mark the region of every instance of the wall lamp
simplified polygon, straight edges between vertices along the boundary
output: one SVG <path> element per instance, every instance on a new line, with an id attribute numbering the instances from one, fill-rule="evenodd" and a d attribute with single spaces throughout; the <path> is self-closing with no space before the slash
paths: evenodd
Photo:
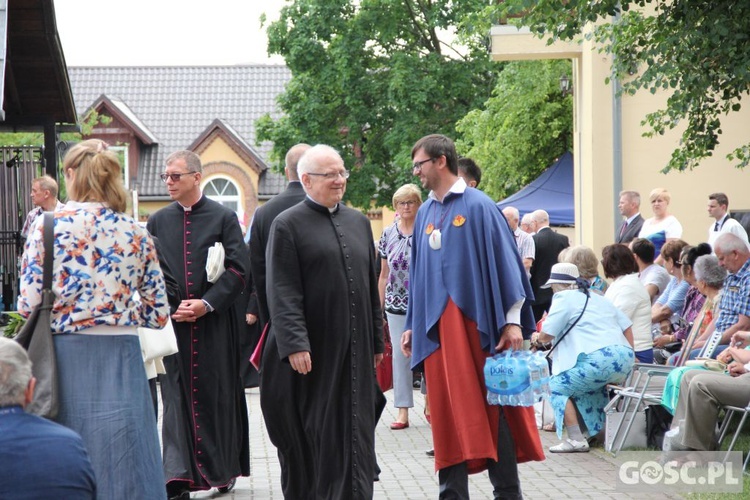
<path id="1" fill-rule="evenodd" d="M 560 90 L 563 97 L 573 94 L 573 87 L 570 78 L 564 73 L 559 80 Z"/>

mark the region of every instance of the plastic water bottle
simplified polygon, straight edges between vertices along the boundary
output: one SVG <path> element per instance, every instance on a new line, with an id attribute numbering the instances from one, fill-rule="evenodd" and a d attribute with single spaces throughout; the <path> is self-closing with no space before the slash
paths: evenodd
<path id="1" fill-rule="evenodd" d="M 484 371 L 486 384 L 488 393 L 487 398 L 489 404 L 496 404 L 508 406 L 532 406 L 534 397 L 534 393 L 530 383 L 529 375 L 532 368 L 530 361 L 530 353 L 526 351 L 518 352 L 507 351 L 486 360 Z"/>
<path id="2" fill-rule="evenodd" d="M 551 377 L 549 364 L 546 356 L 541 353 L 538 353 L 538 359 L 541 367 L 542 377 L 542 392 L 544 397 L 549 397 L 551 392 L 550 387 L 550 379 Z"/>
<path id="3" fill-rule="evenodd" d="M 532 387 L 535 401 L 540 401 L 545 397 L 549 397 L 549 366 L 546 358 L 544 354 L 538 352 L 531 355 L 530 365 L 534 366 L 532 373 Z"/>

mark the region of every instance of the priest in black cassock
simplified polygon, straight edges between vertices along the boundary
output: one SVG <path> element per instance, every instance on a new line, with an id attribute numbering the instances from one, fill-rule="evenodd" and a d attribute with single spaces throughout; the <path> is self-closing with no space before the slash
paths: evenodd
<path id="1" fill-rule="evenodd" d="M 191 151 L 179 151 L 167 157 L 165 173 L 161 175 L 174 202 L 151 216 L 146 224 L 149 232 L 160 239 L 161 248 L 180 287 L 181 303 L 172 316 L 179 349 L 177 354 L 163 358 L 167 374 L 160 377 L 163 405 L 163 460 L 168 496 L 187 499 L 189 491 L 206 490 L 215 487 L 225 492 L 233 487 L 236 477 L 249 475 L 249 445 L 246 401 L 240 377 L 239 336 L 245 329 L 240 323 L 245 311 L 237 311 L 238 299 L 244 290 L 248 264 L 247 254 L 237 216 L 233 211 L 203 196 L 200 187 L 202 168 L 200 158 Z M 206 263 L 208 251 L 217 242 L 222 242 L 225 253 L 225 272 L 212 284 L 207 280 Z"/>
<path id="2" fill-rule="evenodd" d="M 348 173 L 340 156 L 330 146 L 318 145 L 308 150 L 299 161 L 300 180 L 308 196 L 304 201 L 280 214 L 272 225 L 266 255 L 270 328 L 262 359 L 261 378 L 261 404 L 269 437 L 278 450 L 282 473 L 282 486 L 285 498 L 298 500 L 326 498 L 346 500 L 372 498 L 376 469 L 374 439 L 379 394 L 374 369 L 383 354 L 382 321 L 375 268 L 376 255 L 370 223 L 363 214 L 342 204 Z"/>
<path id="3" fill-rule="evenodd" d="M 261 331 L 269 319 L 266 290 L 266 263 L 265 254 L 271 226 L 276 217 L 285 210 L 301 202 L 305 197 L 305 193 L 299 180 L 298 163 L 302 155 L 309 149 L 311 145 L 300 143 L 290 147 L 285 157 L 285 174 L 289 182 L 286 189 L 258 208 L 255 213 L 251 223 L 249 245 L 251 269 L 256 292 L 260 329 Z"/>

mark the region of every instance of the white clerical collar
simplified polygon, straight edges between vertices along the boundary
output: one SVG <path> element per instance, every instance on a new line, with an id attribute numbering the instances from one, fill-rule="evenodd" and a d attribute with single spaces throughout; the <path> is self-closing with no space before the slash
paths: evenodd
<path id="1" fill-rule="evenodd" d="M 318 205 L 327 209 L 330 213 L 335 213 L 338 209 L 338 203 L 333 207 L 328 207 L 318 202 L 312 198 L 311 198 L 309 194 L 307 194 L 307 199 L 308 199 L 317 205 Z"/>
<path id="2" fill-rule="evenodd" d="M 457 179 L 451 187 L 446 193 L 443 199 L 450 193 L 459 194 L 463 194 L 468 187 L 465 181 L 462 177 L 458 177 Z M 434 200 L 442 203 L 442 200 L 438 200 L 433 190 L 429 192 L 428 197 L 434 199 Z"/>
<path id="3" fill-rule="evenodd" d="M 194 204 L 190 206 L 186 206 L 182 204 L 178 201 L 177 203 L 182 207 L 185 212 L 187 212 L 192 211 L 192 207 L 198 203 L 200 202 L 203 197 L 202 192 L 201 195 L 198 199 Z"/>

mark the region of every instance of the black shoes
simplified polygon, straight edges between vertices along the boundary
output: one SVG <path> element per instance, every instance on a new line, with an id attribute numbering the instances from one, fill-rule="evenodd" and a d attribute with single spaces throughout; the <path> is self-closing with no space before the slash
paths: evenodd
<path id="1" fill-rule="evenodd" d="M 236 483 L 236 478 L 232 478 L 227 485 L 222 487 L 218 488 L 218 491 L 223 494 L 227 493 L 233 489 L 235 487 Z"/>

